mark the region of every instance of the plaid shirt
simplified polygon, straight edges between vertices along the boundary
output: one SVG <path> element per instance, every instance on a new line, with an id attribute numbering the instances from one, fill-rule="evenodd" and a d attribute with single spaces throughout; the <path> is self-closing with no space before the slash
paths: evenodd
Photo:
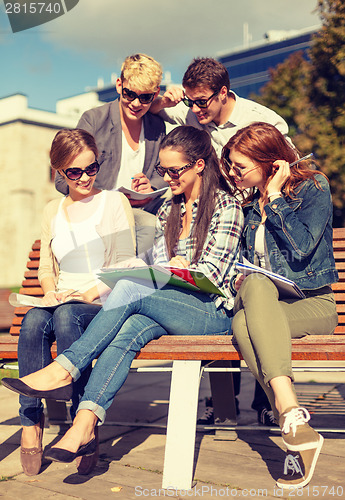
<path id="1" fill-rule="evenodd" d="M 242 210 L 239 202 L 229 194 L 224 191 L 218 191 L 213 215 L 211 219 L 209 229 L 202 252 L 197 264 L 192 264 L 188 267 L 202 272 L 224 293 L 225 298 L 218 295 L 211 295 L 217 307 L 223 307 L 230 311 L 233 307 L 234 297 L 230 284 L 232 277 L 236 275 L 235 264 L 238 260 L 239 254 L 240 237 L 242 232 L 244 223 Z M 154 264 L 168 265 L 170 260 L 168 255 L 164 237 L 164 231 L 167 218 L 171 208 L 171 201 L 169 200 L 162 205 L 157 215 L 155 242 L 153 253 Z M 190 232 L 186 239 L 179 241 L 176 251 L 176 255 L 181 255 L 191 263 L 195 248 L 195 243 Z M 193 203 L 191 229 L 195 222 L 199 199 Z M 186 211 L 185 204 L 181 204 L 181 221 L 180 232 L 182 229 L 182 218 Z"/>

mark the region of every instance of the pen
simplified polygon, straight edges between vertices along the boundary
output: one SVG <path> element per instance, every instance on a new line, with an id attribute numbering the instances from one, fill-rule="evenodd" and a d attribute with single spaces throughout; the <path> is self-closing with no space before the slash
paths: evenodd
<path id="1" fill-rule="evenodd" d="M 313 155 L 313 153 L 311 153 L 307 155 L 289 164 L 290 167 L 294 166 L 296 164 L 302 161 L 312 157 Z"/>
<path id="2" fill-rule="evenodd" d="M 80 291 L 78 290 L 74 290 L 68 294 L 65 298 L 65 300 L 72 295 Z"/>

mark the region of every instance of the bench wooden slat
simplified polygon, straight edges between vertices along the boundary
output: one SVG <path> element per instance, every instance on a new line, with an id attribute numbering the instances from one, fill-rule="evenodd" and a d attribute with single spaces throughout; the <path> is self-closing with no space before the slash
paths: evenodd
<path id="1" fill-rule="evenodd" d="M 22 283 L 22 287 L 26 288 L 30 287 L 41 288 L 40 285 L 39 281 L 37 277 L 30 277 L 32 278 L 28 278 L 24 279 Z"/>
<path id="2" fill-rule="evenodd" d="M 17 339 L 14 337 L 10 335 L 5 335 L 7 336 L 1 336 L 0 339 L 0 357 L 4 359 L 17 359 Z"/>
<path id="3" fill-rule="evenodd" d="M 33 260 L 35 261 L 28 261 L 27 264 L 27 268 L 30 270 L 34 269 L 38 270 L 39 265 L 39 261 L 37 260 Z"/>
<path id="4" fill-rule="evenodd" d="M 236 342 L 232 336 L 169 336 L 164 336 L 157 340 L 152 341 L 141 350 L 137 357 L 139 359 L 164 359 L 168 360 L 179 359 L 187 360 L 192 359 L 215 360 L 221 360 L 232 359 L 230 360 L 242 359 Z M 345 335 L 338 336 L 308 336 L 301 339 L 296 339 L 292 340 L 292 360 L 345 360 Z"/>
<path id="5" fill-rule="evenodd" d="M 17 316 L 24 316 L 26 313 L 31 307 L 27 306 L 22 306 L 20 307 L 16 307 L 14 310 L 14 314 Z"/>
<path id="6" fill-rule="evenodd" d="M 340 250 L 345 250 L 345 241 L 344 243 L 343 239 L 333 239 L 333 245 L 334 253 L 336 253 Z"/>
<path id="7" fill-rule="evenodd" d="M 14 326 L 20 326 L 22 322 L 24 316 L 29 308 L 30 307 L 25 307 L 20 308 L 16 308 L 15 313 L 16 314 L 13 319 L 12 324 Z M 343 333 L 342 331 L 338 330 L 338 328 L 343 327 L 343 331 L 345 328 L 345 315 L 339 314 L 338 313 L 338 318 L 339 320 L 338 325 L 335 331 L 335 333 Z M 338 309 L 338 305 L 337 303 L 337 307 Z M 342 311 L 337 311 L 340 312 Z"/>
<path id="8" fill-rule="evenodd" d="M 333 231 L 333 237 L 334 239 L 338 238 L 345 239 L 345 228 L 341 227 L 342 228 L 334 228 Z"/>
<path id="9" fill-rule="evenodd" d="M 341 293 L 343 294 L 341 298 L 344 300 L 345 294 L 345 288 L 344 283 L 340 282 L 339 282 L 332 284 L 332 289 L 336 294 L 336 295 L 338 299 Z"/>
<path id="10" fill-rule="evenodd" d="M 11 326 L 9 331 L 11 336 L 14 338 L 18 337 L 20 333 L 20 326 Z M 2 339 L 0 336 L 0 344 L 2 343 Z"/>
<path id="11" fill-rule="evenodd" d="M 30 260 L 39 260 L 40 258 L 40 250 L 34 250 L 29 252 L 29 256 Z"/>
<path id="12" fill-rule="evenodd" d="M 35 296 L 43 296 L 43 292 L 41 288 L 39 287 L 29 287 L 27 288 L 20 288 L 19 293 L 21 294 Z"/>
<path id="13" fill-rule="evenodd" d="M 242 359 L 236 342 L 232 336 L 180 336 L 166 335 L 157 340 L 153 340 L 142 349 L 137 355 L 137 359 L 146 360 L 151 360 L 155 359 L 164 360 L 191 360 L 195 359 L 210 360 L 237 360 Z M 324 360 L 333 361 L 345 359 L 345 335 L 339 335 L 335 336 L 308 336 L 301 339 L 292 339 L 292 360 Z M 1 338 L 0 347 L 1 357 L 8 359 L 16 359 L 17 339 L 10 335 Z M 52 350 L 54 357 L 56 356 L 56 346 L 54 343 Z"/>
<path id="14" fill-rule="evenodd" d="M 37 239 L 32 246 L 32 250 L 40 250 L 41 244 L 41 243 L 40 239 Z"/>
<path id="15" fill-rule="evenodd" d="M 23 318 L 24 317 L 16 317 L 16 315 L 13 319 L 12 324 L 14 326 L 20 326 L 22 322 Z"/>
<path id="16" fill-rule="evenodd" d="M 26 270 L 24 274 L 24 278 L 30 279 L 31 278 L 37 278 L 38 274 L 38 271 L 36 270 Z"/>

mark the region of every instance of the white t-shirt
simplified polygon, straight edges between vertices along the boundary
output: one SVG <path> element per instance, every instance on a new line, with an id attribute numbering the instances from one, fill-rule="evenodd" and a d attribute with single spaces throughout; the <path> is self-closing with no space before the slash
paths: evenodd
<path id="1" fill-rule="evenodd" d="M 52 241 L 52 250 L 59 264 L 60 270 L 57 287 L 58 291 L 73 289 L 83 291 L 95 286 L 97 279 L 96 275 L 103 266 L 105 250 L 103 241 L 96 230 L 96 226 L 99 225 L 103 215 L 106 195 L 106 191 L 102 191 L 91 198 L 80 202 L 76 202 L 68 208 L 68 219 L 62 207 L 64 197 L 61 201 L 55 220 L 55 235 Z M 87 203 L 87 212 L 84 204 Z"/>
<path id="2" fill-rule="evenodd" d="M 135 151 L 130 147 L 125 136 L 124 132 L 122 130 L 122 144 L 121 163 L 120 168 L 115 187 L 117 189 L 122 186 L 131 189 L 132 179 L 134 175 L 142 171 L 144 166 L 145 154 L 144 126 L 143 124 L 142 124 L 141 130 L 139 138 L 139 148 Z"/>
<path id="3" fill-rule="evenodd" d="M 267 250 L 265 235 L 265 223 L 261 223 L 258 227 L 255 237 L 255 251 L 254 264 L 267 270 L 271 272 L 271 267 Z"/>

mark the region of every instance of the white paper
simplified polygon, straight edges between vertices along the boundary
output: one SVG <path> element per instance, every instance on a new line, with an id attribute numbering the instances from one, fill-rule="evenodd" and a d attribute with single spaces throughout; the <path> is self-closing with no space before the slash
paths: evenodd
<path id="1" fill-rule="evenodd" d="M 246 276 L 253 273 L 260 273 L 265 275 L 271 279 L 274 283 L 279 291 L 282 297 L 288 297 L 305 298 L 305 296 L 301 289 L 291 280 L 287 278 L 250 263 L 247 259 L 243 258 L 243 262 L 241 264 L 240 262 L 236 264 L 236 269 Z"/>
<path id="2" fill-rule="evenodd" d="M 159 189 L 149 193 L 140 193 L 136 191 L 130 189 L 123 186 L 121 186 L 121 187 L 117 189 L 119 191 L 126 195 L 129 195 L 132 200 L 142 200 L 148 198 L 154 199 L 155 198 L 162 195 L 163 194 L 168 190 L 168 187 Z"/>
<path id="3" fill-rule="evenodd" d="M 76 302 L 89 303 L 72 297 L 61 303 L 54 306 L 48 306 L 42 305 L 42 299 L 38 297 L 15 293 L 11 293 L 8 300 L 11 305 L 15 307 L 38 307 L 42 308 L 47 307 L 47 308 L 56 307 L 71 301 Z M 98 301 L 93 303 L 98 304 Z"/>

